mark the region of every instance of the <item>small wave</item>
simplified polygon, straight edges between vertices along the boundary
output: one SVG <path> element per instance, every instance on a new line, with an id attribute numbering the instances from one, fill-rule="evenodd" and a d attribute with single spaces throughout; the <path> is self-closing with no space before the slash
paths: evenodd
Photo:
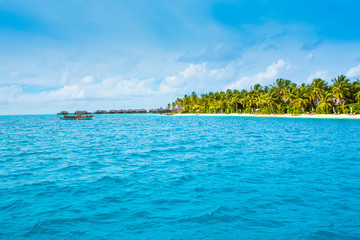
<path id="1" fill-rule="evenodd" d="M 199 192 L 205 192 L 208 190 L 206 188 L 200 187 L 196 187 L 195 189 L 194 187 L 194 191 Z"/>
<path id="2" fill-rule="evenodd" d="M 33 176 L 34 174 L 30 172 L 23 172 L 19 173 L 13 173 L 5 175 L 2 175 L 1 178 L 6 178 L 17 179 L 21 179 L 23 177 Z"/>
<path id="3" fill-rule="evenodd" d="M 352 239 L 352 237 L 348 236 L 349 237 L 343 236 L 341 236 L 331 231 L 320 230 L 318 231 L 306 234 L 306 237 L 303 239 L 312 239 L 321 240 L 338 239 Z"/>
<path id="4" fill-rule="evenodd" d="M 132 217 L 139 218 L 149 218 L 151 214 L 149 213 L 151 212 L 145 211 L 139 211 L 135 212 L 132 216 Z"/>
<path id="5" fill-rule="evenodd" d="M 11 156 L 16 157 L 21 157 L 34 156 L 38 156 L 38 155 L 46 153 L 45 151 L 24 151 L 26 152 L 21 152 L 17 154 L 14 154 Z"/>
<path id="6" fill-rule="evenodd" d="M 187 203 L 191 202 L 189 200 L 179 199 L 158 199 L 156 200 L 155 200 L 151 203 L 158 205 L 174 205 Z"/>
<path id="7" fill-rule="evenodd" d="M 107 165 L 101 163 L 97 161 L 92 161 L 88 163 L 89 166 L 93 168 L 101 168 Z"/>
<path id="8" fill-rule="evenodd" d="M 52 238 L 52 236 L 59 236 L 63 234 L 63 231 L 61 231 L 61 228 L 73 228 L 74 225 L 80 223 L 85 223 L 89 221 L 89 219 L 85 217 L 77 217 L 73 218 L 56 218 L 39 221 L 31 226 L 31 227 L 28 231 L 21 235 L 21 238 L 42 238 L 45 236 Z"/>
<path id="9" fill-rule="evenodd" d="M 0 209 L 1 211 L 11 209 L 15 209 L 20 208 L 31 205 L 29 203 L 25 201 L 20 199 L 17 199 L 3 206 L 0 206 Z"/>
<path id="10" fill-rule="evenodd" d="M 201 224 L 206 224 L 225 223 L 223 222 L 229 223 L 237 221 L 242 217 L 235 215 L 228 214 L 233 211 L 226 207 L 219 207 L 219 208 L 212 212 L 195 217 L 189 217 L 179 220 L 181 222 L 193 222 Z"/>
<path id="11" fill-rule="evenodd" d="M 59 212 L 63 212 L 65 210 L 70 210 L 72 207 L 72 205 L 67 205 L 69 206 L 66 206 L 58 208 L 45 211 L 42 211 L 35 214 L 35 216 L 41 216 L 45 215 L 47 216 L 51 216 Z"/>
<path id="12" fill-rule="evenodd" d="M 116 197 L 106 196 L 107 197 L 103 197 L 101 200 L 101 202 L 105 203 L 103 204 L 110 203 L 121 203 L 123 202 L 120 197 Z"/>
<path id="13" fill-rule="evenodd" d="M 174 184 L 172 185 L 178 186 L 182 185 L 186 183 L 194 180 L 194 176 L 190 175 L 186 175 L 188 174 L 184 175 L 180 177 L 179 177 L 171 183 Z"/>
<path id="14" fill-rule="evenodd" d="M 42 186 L 40 187 L 44 186 L 55 185 L 55 181 L 44 180 L 46 181 L 41 181 L 30 183 L 26 183 L 21 186 L 21 187 L 28 188 L 26 189 L 33 187 Z"/>
<path id="15" fill-rule="evenodd" d="M 186 182 L 194 180 L 194 176 L 189 174 L 187 174 L 182 176 L 178 179 L 185 182 Z"/>
<path id="16" fill-rule="evenodd" d="M 82 166 L 76 165 L 71 165 L 57 169 L 57 171 L 63 172 L 74 171 L 78 171 L 82 169 Z"/>
<path id="17" fill-rule="evenodd" d="M 123 184 L 128 182 L 127 178 L 118 177 L 114 176 L 110 177 L 112 176 L 105 176 L 101 178 L 94 182 L 94 183 L 111 184 Z"/>

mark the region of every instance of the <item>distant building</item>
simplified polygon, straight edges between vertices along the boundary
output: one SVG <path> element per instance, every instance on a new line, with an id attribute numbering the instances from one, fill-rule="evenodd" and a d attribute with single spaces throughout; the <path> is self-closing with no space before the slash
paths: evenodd
<path id="1" fill-rule="evenodd" d="M 96 109 L 95 114 L 107 114 L 108 113 L 107 110 L 97 110 Z"/>

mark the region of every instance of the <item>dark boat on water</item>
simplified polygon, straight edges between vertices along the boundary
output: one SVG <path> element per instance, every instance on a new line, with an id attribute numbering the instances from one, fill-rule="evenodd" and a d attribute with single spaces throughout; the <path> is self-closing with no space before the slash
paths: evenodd
<path id="1" fill-rule="evenodd" d="M 63 120 L 91 120 L 94 116 L 94 114 L 89 112 L 83 111 L 77 111 L 74 113 L 68 113 L 67 111 L 63 111 L 57 114 L 57 118 Z"/>

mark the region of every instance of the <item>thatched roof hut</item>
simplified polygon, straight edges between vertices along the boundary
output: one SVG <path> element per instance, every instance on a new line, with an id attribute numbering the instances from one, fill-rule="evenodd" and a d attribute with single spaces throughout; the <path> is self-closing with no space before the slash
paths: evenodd
<path id="1" fill-rule="evenodd" d="M 172 111 L 169 109 L 165 109 L 161 107 L 160 108 L 152 109 L 149 110 L 150 113 L 169 113 Z"/>
<path id="2" fill-rule="evenodd" d="M 90 113 L 85 110 L 79 110 L 74 112 L 76 113 L 74 114 L 85 113 Z"/>
<path id="3" fill-rule="evenodd" d="M 95 114 L 107 114 L 108 113 L 107 110 L 97 110 L 96 109 Z"/>
<path id="4" fill-rule="evenodd" d="M 121 109 L 119 110 L 112 110 L 108 111 L 104 110 L 97 110 L 96 109 L 95 114 L 114 114 L 131 113 L 145 113 L 149 112 L 145 109 L 130 109 L 124 110 L 126 109 Z"/>
<path id="5" fill-rule="evenodd" d="M 147 113 L 147 110 L 145 109 L 135 109 L 134 112 L 137 113 Z"/>

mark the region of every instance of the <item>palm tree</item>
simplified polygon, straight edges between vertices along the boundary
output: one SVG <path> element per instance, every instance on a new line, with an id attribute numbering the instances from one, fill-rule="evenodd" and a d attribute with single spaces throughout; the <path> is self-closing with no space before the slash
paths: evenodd
<path id="1" fill-rule="evenodd" d="M 358 102 L 357 95 L 359 94 L 360 90 L 360 80 L 358 79 L 351 84 L 349 84 L 350 86 L 350 101 L 353 102 Z"/>
<path id="2" fill-rule="evenodd" d="M 287 88 L 283 95 L 283 102 L 288 104 L 292 105 L 293 102 L 296 96 L 297 87 L 295 83 L 294 83 L 288 88 Z"/>
<path id="3" fill-rule="evenodd" d="M 350 90 L 348 85 L 350 80 L 343 75 L 341 75 L 336 78 L 332 79 L 333 85 L 332 89 L 333 97 L 335 97 L 336 103 L 339 103 L 339 105 L 343 105 L 344 102 L 345 104 L 345 100 L 346 96 L 348 96 Z"/>
<path id="4" fill-rule="evenodd" d="M 333 106 L 333 102 L 332 95 L 331 93 L 325 93 L 325 91 L 320 99 L 319 103 L 319 107 L 322 111 L 325 107 L 326 108 L 326 112 L 328 115 L 328 108 Z"/>
<path id="5" fill-rule="evenodd" d="M 274 106 L 278 105 L 277 104 L 277 94 L 275 89 L 270 89 L 270 91 L 264 95 L 263 101 L 269 106 L 271 107 L 272 113 L 274 113 Z"/>
<path id="6" fill-rule="evenodd" d="M 230 105 L 233 94 L 231 90 L 229 89 L 228 88 L 225 94 L 225 96 L 227 107 L 227 112 L 229 112 Z"/>
<path id="7" fill-rule="evenodd" d="M 191 111 L 192 106 L 191 105 L 191 98 L 189 96 L 185 95 L 183 101 L 184 111 L 188 112 Z"/>
<path id="8" fill-rule="evenodd" d="M 290 86 L 291 85 L 291 81 L 286 79 L 280 78 L 278 79 L 277 79 L 275 83 L 274 82 L 272 86 L 274 89 L 275 87 L 277 91 L 279 95 L 280 96 L 284 96 L 285 93 Z M 285 98 L 284 97 L 282 98 L 285 103 Z"/>
<path id="9" fill-rule="evenodd" d="M 252 111 L 252 108 L 255 102 L 255 99 L 252 93 L 253 92 L 248 92 L 244 97 L 244 102 L 247 109 L 248 107 L 249 111 L 253 112 Z"/>
<path id="10" fill-rule="evenodd" d="M 290 85 L 291 81 L 286 79 L 280 78 L 278 79 L 277 79 L 275 83 L 273 83 L 272 87 L 274 87 L 279 91 L 280 91 L 286 88 Z"/>
<path id="11" fill-rule="evenodd" d="M 182 108 L 184 112 L 191 112 L 195 110 L 200 110 L 204 112 L 214 111 L 212 112 L 236 111 L 236 112 L 244 110 L 248 112 L 253 112 L 254 107 L 262 108 L 266 106 L 270 109 L 272 113 L 276 113 L 274 107 L 276 107 L 280 110 L 283 106 L 285 111 L 302 109 L 303 113 L 305 107 L 319 107 L 319 109 L 326 109 L 328 114 L 328 108 L 337 105 L 341 105 L 344 110 L 345 104 L 358 102 L 360 104 L 360 80 L 351 82 L 343 74 L 332 80 L 333 85 L 329 86 L 323 79 L 314 79 L 312 83 L 308 85 L 303 84 L 299 85 L 288 80 L 279 78 L 271 86 L 262 86 L 259 84 L 255 84 L 250 91 L 244 90 L 238 91 L 229 89 L 225 92 L 210 92 L 207 94 L 202 94 L 200 98 L 194 91 L 191 95 L 186 95 L 182 98 L 178 98 L 169 106 Z"/>
<path id="12" fill-rule="evenodd" d="M 240 93 L 240 98 L 239 102 L 241 105 L 243 110 L 244 109 L 247 107 L 247 94 L 248 94 L 247 90 L 242 90 Z"/>
<path id="13" fill-rule="evenodd" d="M 238 110 L 238 104 L 240 101 L 240 93 L 236 90 L 235 90 L 233 95 L 232 96 L 230 100 L 230 102 L 232 105 L 235 104 L 235 112 L 239 111 Z"/>
<path id="14" fill-rule="evenodd" d="M 175 102 L 176 106 L 179 108 L 185 107 L 184 106 L 184 100 L 180 98 L 177 98 Z"/>
<path id="15" fill-rule="evenodd" d="M 322 95 L 325 90 L 326 86 L 327 86 L 325 81 L 319 78 L 315 79 L 314 79 L 312 83 L 309 87 L 310 93 L 309 98 L 314 101 L 314 105 L 317 105 L 320 100 L 320 99 Z"/>
<path id="16" fill-rule="evenodd" d="M 308 105 L 309 101 L 309 99 L 305 91 L 304 85 L 303 87 L 302 85 L 299 89 L 298 88 L 295 94 L 295 97 L 293 101 L 293 105 L 294 107 L 299 109 L 302 108 L 303 113 L 304 111 L 303 107 L 306 107 Z"/>
<path id="17" fill-rule="evenodd" d="M 360 91 L 358 91 L 355 95 L 355 99 L 359 104 L 360 102 Z"/>

